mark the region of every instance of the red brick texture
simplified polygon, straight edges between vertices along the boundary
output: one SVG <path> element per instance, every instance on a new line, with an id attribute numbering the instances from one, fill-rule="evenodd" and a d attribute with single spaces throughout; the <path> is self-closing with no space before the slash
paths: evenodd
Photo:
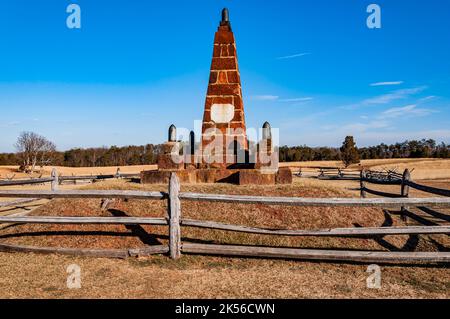
<path id="1" fill-rule="evenodd" d="M 235 37 L 229 26 L 224 25 L 219 27 L 215 35 L 213 55 L 211 66 L 210 78 L 208 87 L 203 120 L 202 137 L 202 146 L 204 150 L 211 140 L 206 134 L 207 129 L 217 129 L 218 134 L 224 134 L 223 139 L 225 141 L 228 129 L 240 129 L 245 135 L 246 129 L 241 84 L 236 49 Z M 234 104 L 235 112 L 233 119 L 228 123 L 216 124 L 211 117 L 211 107 L 215 104 Z M 241 149 L 248 150 L 248 141 L 246 136 L 237 138 L 238 133 L 236 133 L 236 138 L 241 145 Z M 224 158 L 222 162 L 225 162 L 226 151 L 222 155 Z M 230 165 L 236 163 L 226 163 Z"/>
<path id="2" fill-rule="evenodd" d="M 171 173 L 173 172 L 177 174 L 182 184 L 213 183 L 228 183 L 240 185 L 265 185 L 288 184 L 292 181 L 292 175 L 290 170 L 281 170 L 277 173 L 263 173 L 258 170 L 254 170 L 250 169 L 240 170 L 218 168 L 216 169 L 201 169 L 183 170 L 161 171 L 145 171 L 141 173 L 141 184 L 168 184 L 169 182 Z"/>

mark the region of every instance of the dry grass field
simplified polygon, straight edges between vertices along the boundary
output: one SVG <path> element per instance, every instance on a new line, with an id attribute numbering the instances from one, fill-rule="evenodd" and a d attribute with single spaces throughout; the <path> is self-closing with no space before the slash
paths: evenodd
<path id="1" fill-rule="evenodd" d="M 450 272 L 447 266 L 401 265 L 382 265 L 382 289 L 367 289 L 367 265 L 362 264 L 306 262 L 283 260 L 228 258 L 184 255 L 179 261 L 172 261 L 166 256 L 120 260 L 72 257 L 53 255 L 19 254 L 0 253 L 0 298 L 450 298 Z M 235 224 L 271 228 L 308 229 L 363 226 L 368 227 L 414 225 L 419 223 L 410 217 L 405 221 L 400 218 L 399 212 L 370 208 L 315 208 L 215 203 L 187 202 L 182 201 L 182 211 L 185 218 L 217 221 Z M 0 229 L 0 242 L 39 246 L 93 248 L 134 248 L 167 243 L 167 227 L 109 226 L 3 225 Z M 450 244 L 449 236 L 390 236 L 371 238 L 301 238 L 266 236 L 187 228 L 183 228 L 183 242 L 223 244 L 248 244 L 265 246 L 393 251 L 448 251 Z M 325 181 L 295 178 L 293 185 L 243 187 L 230 185 L 182 185 L 182 191 L 205 193 L 312 197 L 356 197 L 358 183 L 349 181 Z M 46 202 L 33 208 L 31 215 L 88 216 L 136 216 L 163 217 L 166 213 L 166 202 L 142 200 L 118 201 L 105 212 L 100 210 L 100 200 L 72 200 L 60 199 Z M 144 185 L 114 180 L 87 185 L 67 185 L 66 188 L 151 190 L 166 191 L 167 185 Z M 419 161 L 389 163 L 373 161 L 373 167 L 408 165 L 417 167 L 417 171 L 450 170 L 450 161 L 423 160 Z M 66 268 L 71 264 L 80 265 L 82 273 L 82 288 L 73 290 L 66 288 Z M 445 179 L 435 180 L 429 177 L 438 175 L 425 175 L 427 183 L 449 186 Z M 440 224 L 445 222 L 425 213 L 414 211 L 424 218 Z M 136 172 L 136 168 L 121 168 L 122 172 Z M 104 173 L 115 173 L 116 167 L 110 172 L 103 168 L 97 168 Z M 76 174 L 91 173 L 80 169 Z M 0 214 L 10 214 L 1 209 Z M 321 167 L 329 164 L 317 163 Z M 304 166 L 316 166 L 310 163 Z M 424 196 L 418 193 L 412 196 Z"/>
<path id="2" fill-rule="evenodd" d="M 117 167 L 53 167 L 45 166 L 38 172 L 32 174 L 33 178 L 41 175 L 44 176 L 50 176 L 52 169 L 55 168 L 57 169 L 59 174 L 66 176 L 75 175 L 108 175 L 117 173 Z M 0 179 L 9 176 L 15 175 L 15 178 L 29 178 L 30 175 L 23 173 L 18 172 L 18 166 L 0 166 Z M 152 170 L 158 167 L 155 165 L 140 165 L 138 166 L 121 166 L 120 169 L 122 173 L 138 173 L 144 170 Z"/>
<path id="3" fill-rule="evenodd" d="M 351 168 L 357 169 L 361 166 L 365 168 L 373 170 L 384 171 L 388 169 L 402 172 L 407 168 L 412 171 L 412 177 L 414 180 L 435 179 L 450 179 L 450 159 L 384 159 L 382 160 L 365 160 L 361 161 L 361 165 L 353 165 L 348 168 L 353 169 Z M 281 163 L 279 166 L 290 167 L 295 171 L 296 168 L 323 167 L 343 167 L 342 162 L 336 161 L 324 161 L 320 162 L 305 162 Z M 305 169 L 305 171 L 312 171 L 312 169 Z"/>

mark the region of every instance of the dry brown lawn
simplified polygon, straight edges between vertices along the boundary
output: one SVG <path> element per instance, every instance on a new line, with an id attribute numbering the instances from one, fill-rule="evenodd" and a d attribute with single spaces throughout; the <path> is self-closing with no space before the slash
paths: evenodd
<path id="1" fill-rule="evenodd" d="M 365 160 L 361 161 L 361 166 L 373 170 L 378 170 L 383 171 L 388 169 L 402 172 L 407 168 L 412 171 L 412 177 L 414 180 L 433 179 L 450 179 L 450 159 L 384 159 L 380 160 Z M 280 166 L 289 167 L 295 168 L 320 167 L 343 167 L 342 162 L 336 161 L 317 161 L 313 162 L 305 162 L 281 163 Z M 356 169 L 360 167 L 359 165 L 351 165 L 349 169 Z M 310 168 L 303 171 L 313 171 Z"/>
<path id="2" fill-rule="evenodd" d="M 368 289 L 366 285 L 367 273 L 367 265 L 360 265 L 300 262 L 278 260 L 234 259 L 196 256 L 185 256 L 175 263 L 164 256 L 140 259 L 117 260 L 67 257 L 54 255 L 14 254 L 0 254 L 0 297 L 5 298 L 238 298 L 448 298 L 450 289 L 448 269 L 392 266 L 382 266 L 382 286 L 380 290 Z M 67 276 L 66 269 L 71 263 L 81 266 L 81 289 L 68 289 L 66 285 Z"/>
<path id="3" fill-rule="evenodd" d="M 56 168 L 59 174 L 66 176 L 75 175 L 108 175 L 117 173 L 117 168 L 120 168 L 121 173 L 128 173 L 130 174 L 139 173 L 144 170 L 153 170 L 158 167 L 155 165 L 137 165 L 139 166 L 101 167 L 60 167 L 46 166 L 41 169 L 40 172 L 33 173 L 32 176 L 35 177 L 42 175 L 46 177 L 50 176 L 52 169 Z M 15 175 L 14 179 L 19 178 L 27 178 L 31 176 L 29 175 L 18 171 L 18 166 L 0 166 L 0 179 L 4 179 L 8 176 Z"/>
<path id="4" fill-rule="evenodd" d="M 450 274 L 447 267 L 382 265 L 382 290 L 375 290 L 366 288 L 367 264 L 321 263 L 281 260 L 226 258 L 184 255 L 178 262 L 171 261 L 167 256 L 122 260 L 79 258 L 53 255 L 17 254 L 0 253 L 0 298 L 176 298 L 440 298 L 449 298 Z M 397 212 L 370 208 L 314 208 L 216 203 L 182 202 L 184 218 L 211 220 L 243 225 L 272 228 L 307 229 L 362 226 L 405 225 Z M 167 243 L 167 227 L 26 225 L 13 225 L 0 229 L 0 242 L 41 246 L 93 248 L 134 248 Z M 448 251 L 449 243 L 448 236 L 387 236 L 383 238 L 292 238 L 244 234 L 187 228 L 183 228 L 183 241 L 197 243 L 268 245 L 284 247 L 323 248 L 392 251 Z M 229 185 L 183 185 L 182 191 L 210 193 L 314 197 L 357 197 L 357 183 L 344 184 L 306 179 L 295 179 L 294 185 L 241 187 Z M 100 210 L 100 200 L 54 200 L 32 211 L 33 215 L 87 216 L 142 216 L 161 217 L 166 215 L 166 203 L 162 201 L 140 201 L 116 202 L 107 213 Z M 83 188 L 107 189 L 166 190 L 167 185 L 143 185 L 120 181 L 108 181 L 90 185 Z M 66 287 L 66 267 L 74 263 L 80 265 L 82 270 L 82 290 L 71 290 Z M 417 223 L 412 219 L 407 220 L 408 225 Z"/>
<path id="5" fill-rule="evenodd" d="M 412 177 L 417 180 L 428 179 L 441 179 L 443 178 L 450 179 L 450 159 L 381 159 L 379 160 L 363 160 L 360 164 L 364 167 L 376 170 L 391 169 L 395 169 L 400 172 L 407 168 L 413 170 Z M 66 175 L 115 174 L 118 167 L 83 167 L 79 168 L 67 167 L 55 167 L 60 174 Z M 280 167 L 290 167 L 295 168 L 304 167 L 344 167 L 341 161 L 310 161 L 305 162 L 280 163 Z M 0 179 L 4 178 L 8 175 L 16 174 L 15 178 L 27 178 L 29 175 L 17 172 L 18 166 L 0 166 Z M 157 169 L 157 165 L 142 165 L 138 166 L 120 166 L 121 173 L 138 173 L 144 170 L 152 170 Z M 42 173 L 45 176 L 49 176 L 53 167 L 45 166 L 40 173 L 34 173 L 33 176 L 38 176 Z M 349 168 L 358 168 L 360 165 L 353 165 Z"/>

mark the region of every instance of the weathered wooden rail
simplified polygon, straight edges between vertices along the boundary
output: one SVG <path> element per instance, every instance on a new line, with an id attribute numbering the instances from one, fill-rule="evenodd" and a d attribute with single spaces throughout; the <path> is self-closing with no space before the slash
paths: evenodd
<path id="1" fill-rule="evenodd" d="M 441 189 L 418 184 L 412 181 L 406 181 L 405 184 L 410 187 L 421 191 L 437 195 L 443 196 L 450 197 L 450 190 Z"/>
<path id="2" fill-rule="evenodd" d="M 292 197 L 276 197 L 229 195 L 185 193 L 179 193 L 178 199 L 192 201 L 200 201 L 251 204 L 281 205 L 294 206 L 323 207 L 335 206 L 346 207 L 400 207 L 405 205 L 416 206 L 442 206 L 447 207 L 450 203 L 450 199 L 440 197 L 434 198 L 366 198 L 362 199 L 358 198 L 314 198 Z M 75 190 L 53 191 L 15 190 L 0 191 L 0 198 L 35 198 L 52 199 L 65 198 L 69 199 L 80 198 L 89 198 L 100 199 L 107 198 L 151 200 L 157 200 L 168 199 L 170 194 L 163 192 L 130 191 L 116 190 Z"/>
<path id="3" fill-rule="evenodd" d="M 266 235 L 293 236 L 299 237 L 304 236 L 330 237 L 343 236 L 350 237 L 383 235 L 428 234 L 443 234 L 450 233 L 450 226 L 438 226 L 432 227 L 428 226 L 406 227 L 379 227 L 357 228 L 340 228 L 330 229 L 308 230 L 277 230 L 240 226 L 214 222 L 182 219 L 181 224 L 182 226 L 186 226 L 200 228 L 231 231 L 246 233 Z"/>
<path id="4" fill-rule="evenodd" d="M 183 219 L 181 209 L 181 200 L 253 204 L 304 206 L 382 207 L 427 206 L 450 207 L 450 198 L 308 198 L 245 196 L 229 195 L 180 193 L 180 186 L 177 176 L 173 175 L 170 181 L 169 192 L 115 191 L 99 191 L 95 190 L 83 191 L 58 191 L 56 180 L 51 191 L 0 191 L 0 197 L 37 199 L 44 198 L 122 198 L 142 200 L 168 200 L 168 218 L 124 217 L 92 217 L 12 216 L 0 217 L 0 224 L 62 224 L 91 225 L 142 225 L 169 226 L 169 245 L 165 245 L 138 249 L 107 250 L 16 246 L 8 244 L 0 244 L 0 251 L 13 251 L 43 253 L 50 253 L 102 257 L 126 258 L 132 256 L 145 256 L 168 253 L 174 259 L 180 258 L 182 253 L 248 257 L 281 258 L 312 260 L 355 261 L 366 262 L 421 262 L 446 263 L 450 262 L 450 253 L 442 252 L 421 253 L 417 252 L 381 252 L 359 251 L 320 250 L 272 247 L 230 246 L 182 243 L 182 227 L 190 227 L 264 235 L 279 236 L 352 237 L 390 235 L 450 234 L 450 226 L 385 227 L 359 228 L 345 228 L 305 230 L 268 229 L 226 224 L 215 222 Z"/>
<path id="5" fill-rule="evenodd" d="M 450 190 L 437 188 L 423 185 L 416 183 L 411 180 L 411 176 L 410 172 L 407 168 L 402 175 L 395 175 L 395 178 L 392 178 L 391 175 L 387 175 L 383 178 L 368 178 L 368 172 L 364 170 L 361 171 L 359 181 L 360 179 L 360 183 L 361 197 L 365 198 L 367 193 L 383 197 L 400 198 L 409 197 L 409 188 L 413 188 L 417 190 L 432 194 L 446 197 L 450 197 Z M 397 185 L 401 186 L 400 194 L 388 193 L 370 189 L 366 187 L 366 183 L 384 185 Z M 377 172 L 378 176 L 380 177 L 381 172 Z"/>
<path id="6" fill-rule="evenodd" d="M 200 201 L 219 202 L 232 203 L 255 204 L 278 205 L 299 206 L 318 207 L 316 206 L 327 207 L 331 206 L 352 207 L 399 207 L 405 205 L 420 205 L 443 206 L 449 206 L 450 200 L 446 198 L 367 198 L 363 199 L 355 198 L 312 198 L 290 197 L 273 197 L 253 196 L 231 195 L 205 194 L 184 193 L 180 193 L 180 199 L 192 201 Z"/>
<path id="7" fill-rule="evenodd" d="M 15 217 L 8 216 L 4 217 L 0 217 L 0 224 L 8 223 L 31 224 L 54 224 L 77 225 L 154 225 L 167 226 L 168 223 L 167 219 L 161 218 L 150 218 L 128 217 L 44 217 L 37 216 L 29 217 Z"/>
<path id="8" fill-rule="evenodd" d="M 118 190 L 77 190 L 49 191 L 19 190 L 8 190 L 4 191 L 0 190 L 0 198 L 35 198 L 52 199 L 65 198 L 69 199 L 80 198 L 87 198 L 102 199 L 106 198 L 129 199 L 166 199 L 168 195 L 163 192 L 126 191 Z"/>
<path id="9" fill-rule="evenodd" d="M 7 207 L 11 207 L 19 205 L 21 205 L 33 202 L 37 200 L 38 199 L 33 198 L 30 198 L 26 199 L 21 199 L 13 201 L 1 202 L 0 203 L 0 208 Z"/>
<path id="10" fill-rule="evenodd" d="M 403 262 L 410 263 L 414 262 L 441 263 L 448 263 L 450 260 L 450 253 L 416 252 L 393 252 L 351 251 L 325 250 L 303 249 L 280 248 L 270 247 L 239 246 L 195 244 L 183 244 L 183 252 L 194 254 L 228 256 L 242 257 L 275 258 L 323 261 L 347 261 L 373 263 L 371 262 L 382 263 L 396 263 Z"/>
<path id="11" fill-rule="evenodd" d="M 122 174 L 119 169 L 118 169 L 116 174 L 102 175 L 86 175 L 74 176 L 76 175 L 69 176 L 65 176 L 59 175 L 55 169 L 52 172 L 52 176 L 48 178 L 17 179 L 11 179 L 4 181 L 0 181 L 0 186 L 17 186 L 38 184 L 53 183 L 56 181 L 59 185 L 60 184 L 65 181 L 74 181 L 72 182 L 81 181 L 97 181 L 113 179 L 129 179 L 140 178 L 140 174 L 136 173 Z"/>
<path id="12" fill-rule="evenodd" d="M 271 247 L 237 246 L 194 244 L 182 242 L 182 227 L 190 227 L 264 235 L 279 236 L 356 237 L 363 236 L 437 234 L 450 234 L 450 226 L 373 227 L 369 228 L 345 228 L 306 230 L 268 229 L 226 224 L 210 221 L 184 219 L 182 215 L 181 201 L 200 201 L 251 204 L 306 206 L 376 207 L 431 206 L 450 207 L 450 198 L 330 198 L 269 197 L 207 194 L 181 193 L 178 178 L 174 173 L 170 179 L 169 192 L 115 191 L 98 191 L 94 190 L 84 191 L 0 191 L 0 197 L 38 198 L 123 198 L 141 200 L 168 200 L 168 218 L 124 217 L 69 217 L 37 216 L 21 217 L 14 216 L 0 217 L 0 224 L 71 224 L 112 225 L 146 225 L 169 226 L 169 244 L 141 249 L 105 250 L 16 246 L 9 244 L 0 244 L 0 251 L 12 251 L 67 254 L 72 255 L 125 258 L 131 256 L 144 256 L 169 253 L 171 258 L 176 259 L 181 258 L 181 253 L 249 257 L 276 258 L 357 262 L 417 262 L 450 263 L 450 252 L 387 252 L 327 250 Z"/>
<path id="13" fill-rule="evenodd" d="M 319 172 L 318 179 L 325 180 L 355 180 L 359 178 L 359 174 L 354 173 L 356 172 L 360 172 L 357 170 L 353 170 L 340 168 L 338 167 L 334 168 L 326 167 L 321 167 L 320 169 L 319 167 Z"/>
<path id="14" fill-rule="evenodd" d="M 17 186 L 26 185 L 41 184 L 51 182 L 53 181 L 53 178 L 37 178 L 35 179 L 13 180 L 7 181 L 0 181 L 0 186 Z"/>

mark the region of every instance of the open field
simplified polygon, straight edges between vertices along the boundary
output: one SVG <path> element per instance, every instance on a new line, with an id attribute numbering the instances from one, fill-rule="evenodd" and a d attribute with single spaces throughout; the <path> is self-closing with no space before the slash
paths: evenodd
<path id="1" fill-rule="evenodd" d="M 227 258 L 185 255 L 176 262 L 165 256 L 121 260 L 72 257 L 54 255 L 16 254 L 0 253 L 0 298 L 261 298 L 450 298 L 450 271 L 447 266 L 393 265 L 382 265 L 382 289 L 376 290 L 366 288 L 367 264 L 306 262 L 283 260 Z M 182 201 L 182 211 L 185 218 L 214 221 L 276 229 L 311 229 L 345 227 L 367 227 L 421 225 L 416 219 L 408 217 L 406 221 L 402 220 L 398 212 L 373 208 L 286 207 L 273 205 L 188 202 Z M 91 248 L 135 248 L 168 243 L 167 227 L 144 226 L 84 225 L 0 225 L 0 242 L 37 246 Z M 310 248 L 323 248 L 386 251 L 448 251 L 450 244 L 449 235 L 391 236 L 364 238 L 291 237 L 267 236 L 189 228 L 183 228 L 183 242 Z M 224 184 L 208 185 L 182 185 L 182 192 L 188 192 L 272 196 L 326 197 L 359 197 L 359 183 L 354 181 L 327 181 L 295 177 L 293 185 L 263 186 L 236 186 Z M 100 209 L 101 200 L 92 199 L 56 199 L 30 208 L 32 216 L 128 216 L 165 217 L 167 201 L 132 200 L 115 202 L 106 212 Z M 63 185 L 64 188 L 93 189 L 121 189 L 159 191 L 167 191 L 167 185 L 142 185 L 120 180 L 110 180 L 88 185 Z M 82 288 L 74 291 L 66 287 L 66 267 L 72 264 L 80 265 L 82 273 Z M 411 164 L 429 172 L 447 165 L 450 161 L 430 161 L 428 168 L 420 160 Z M 428 221 L 444 226 L 446 221 L 412 207 L 413 212 Z M 450 188 L 446 179 L 421 181 L 427 185 Z M 376 190 L 399 192 L 399 186 L 374 186 Z M 15 189 L 50 189 L 47 185 L 21 186 Z M 411 195 L 416 198 L 425 194 L 411 190 Z M 136 173 L 136 167 L 131 167 L 121 171 Z M 112 172 L 97 168 L 103 173 L 115 173 L 116 168 L 110 168 Z M 81 169 L 74 174 L 88 174 Z M 439 211 L 448 215 L 449 209 Z M 11 214 L 0 210 L 0 215 Z M 386 165 L 377 161 L 374 165 Z"/>
<path id="2" fill-rule="evenodd" d="M 361 167 L 372 170 L 377 170 L 382 171 L 388 169 L 395 170 L 402 173 L 407 168 L 411 170 L 413 180 L 436 179 L 450 179 L 450 159 L 385 159 L 381 160 L 362 160 L 361 165 L 353 165 L 348 168 L 353 169 L 351 168 L 357 169 Z M 280 163 L 280 166 L 285 167 L 291 167 L 295 173 L 295 168 L 320 167 L 343 167 L 342 162 L 336 161 L 318 161 L 314 162 L 302 162 Z M 311 169 L 306 169 L 303 171 L 314 171 Z"/>
<path id="3" fill-rule="evenodd" d="M 118 260 L 79 258 L 52 255 L 48 256 L 29 254 L 0 254 L 0 297 L 5 298 L 237 298 L 448 298 L 450 288 L 449 279 L 449 270 L 445 268 L 432 268 L 388 266 L 382 268 L 382 290 L 366 288 L 367 266 L 359 265 L 299 262 L 276 260 L 248 260 L 221 258 L 185 256 L 175 263 L 163 256 L 143 259 Z M 81 267 L 82 289 L 67 289 L 66 284 L 67 277 L 66 268 L 73 263 Z"/>
<path id="4" fill-rule="evenodd" d="M 71 176 L 69 175 L 105 175 L 116 174 L 118 166 L 110 167 L 60 167 L 46 166 L 38 173 L 34 173 L 33 176 L 35 177 L 43 174 L 43 176 L 50 176 L 52 169 L 56 168 L 59 174 Z M 28 174 L 18 172 L 18 166 L 0 166 L 0 178 L 6 178 L 7 175 L 11 176 L 11 175 L 15 174 L 15 178 L 29 178 Z M 144 170 L 152 170 L 158 167 L 155 165 L 140 165 L 136 166 L 120 166 L 121 173 L 138 173 Z"/>
<path id="5" fill-rule="evenodd" d="M 0 297 L 14 297 L 95 298 L 99 297 L 124 298 L 138 297 L 143 298 L 295 298 L 317 297 L 366 298 L 386 297 L 407 298 L 416 297 L 449 298 L 450 272 L 446 267 L 418 267 L 383 266 L 383 285 L 381 290 L 366 289 L 367 265 L 300 262 L 280 260 L 223 258 L 185 255 L 181 260 L 174 262 L 164 256 L 123 260 L 112 260 L 26 254 L 8 254 L 0 253 L 0 284 L 3 288 Z M 309 228 L 395 225 L 399 226 L 405 224 L 396 213 L 369 208 L 354 209 L 344 208 L 300 208 L 254 205 L 233 205 L 221 203 L 183 203 L 183 213 L 185 217 L 272 228 Z M 17 225 L 0 231 L 1 242 L 43 246 L 105 248 L 134 248 L 167 242 L 167 229 L 163 227 Z M 193 229 L 187 229 L 183 231 L 183 241 L 196 242 L 348 249 L 437 251 L 449 246 L 448 236 L 387 236 L 383 238 L 285 238 Z M 164 216 L 166 210 L 165 202 L 143 201 L 118 202 L 107 212 L 100 212 L 100 200 L 54 200 L 34 211 L 32 215 L 87 216 Z M 190 191 L 214 193 L 302 196 L 309 197 L 351 197 L 352 193 L 318 181 L 297 179 L 293 186 L 258 187 L 239 187 L 228 185 L 201 185 L 183 186 L 183 191 Z M 83 285 L 82 290 L 70 290 L 65 287 L 66 267 L 74 262 L 82 267 Z M 165 186 L 145 186 L 118 181 L 109 181 L 83 187 L 101 189 L 118 189 L 163 190 Z"/>
<path id="6" fill-rule="evenodd" d="M 380 160 L 362 160 L 361 166 L 372 170 L 395 169 L 400 172 L 407 168 L 413 170 L 412 175 L 413 179 L 419 180 L 426 179 L 450 179 L 450 159 L 384 159 Z M 78 168 L 68 167 L 55 167 L 61 175 L 66 175 L 115 174 L 118 167 L 114 166 L 112 167 L 82 167 Z M 344 167 L 341 161 L 315 161 L 313 162 L 300 162 L 280 163 L 280 167 L 292 167 L 295 173 L 295 168 L 306 167 Z M 0 166 L 0 178 L 6 178 L 6 175 L 16 174 L 16 178 L 25 178 L 30 176 L 26 174 L 17 172 L 18 166 Z M 157 169 L 157 165 L 142 165 L 138 166 L 120 166 L 121 173 L 137 173 L 143 170 L 152 170 Z M 42 169 L 43 176 L 49 176 L 53 167 L 47 166 Z M 358 169 L 360 165 L 352 165 L 350 168 Z M 41 174 L 35 173 L 34 176 L 38 176 Z"/>

